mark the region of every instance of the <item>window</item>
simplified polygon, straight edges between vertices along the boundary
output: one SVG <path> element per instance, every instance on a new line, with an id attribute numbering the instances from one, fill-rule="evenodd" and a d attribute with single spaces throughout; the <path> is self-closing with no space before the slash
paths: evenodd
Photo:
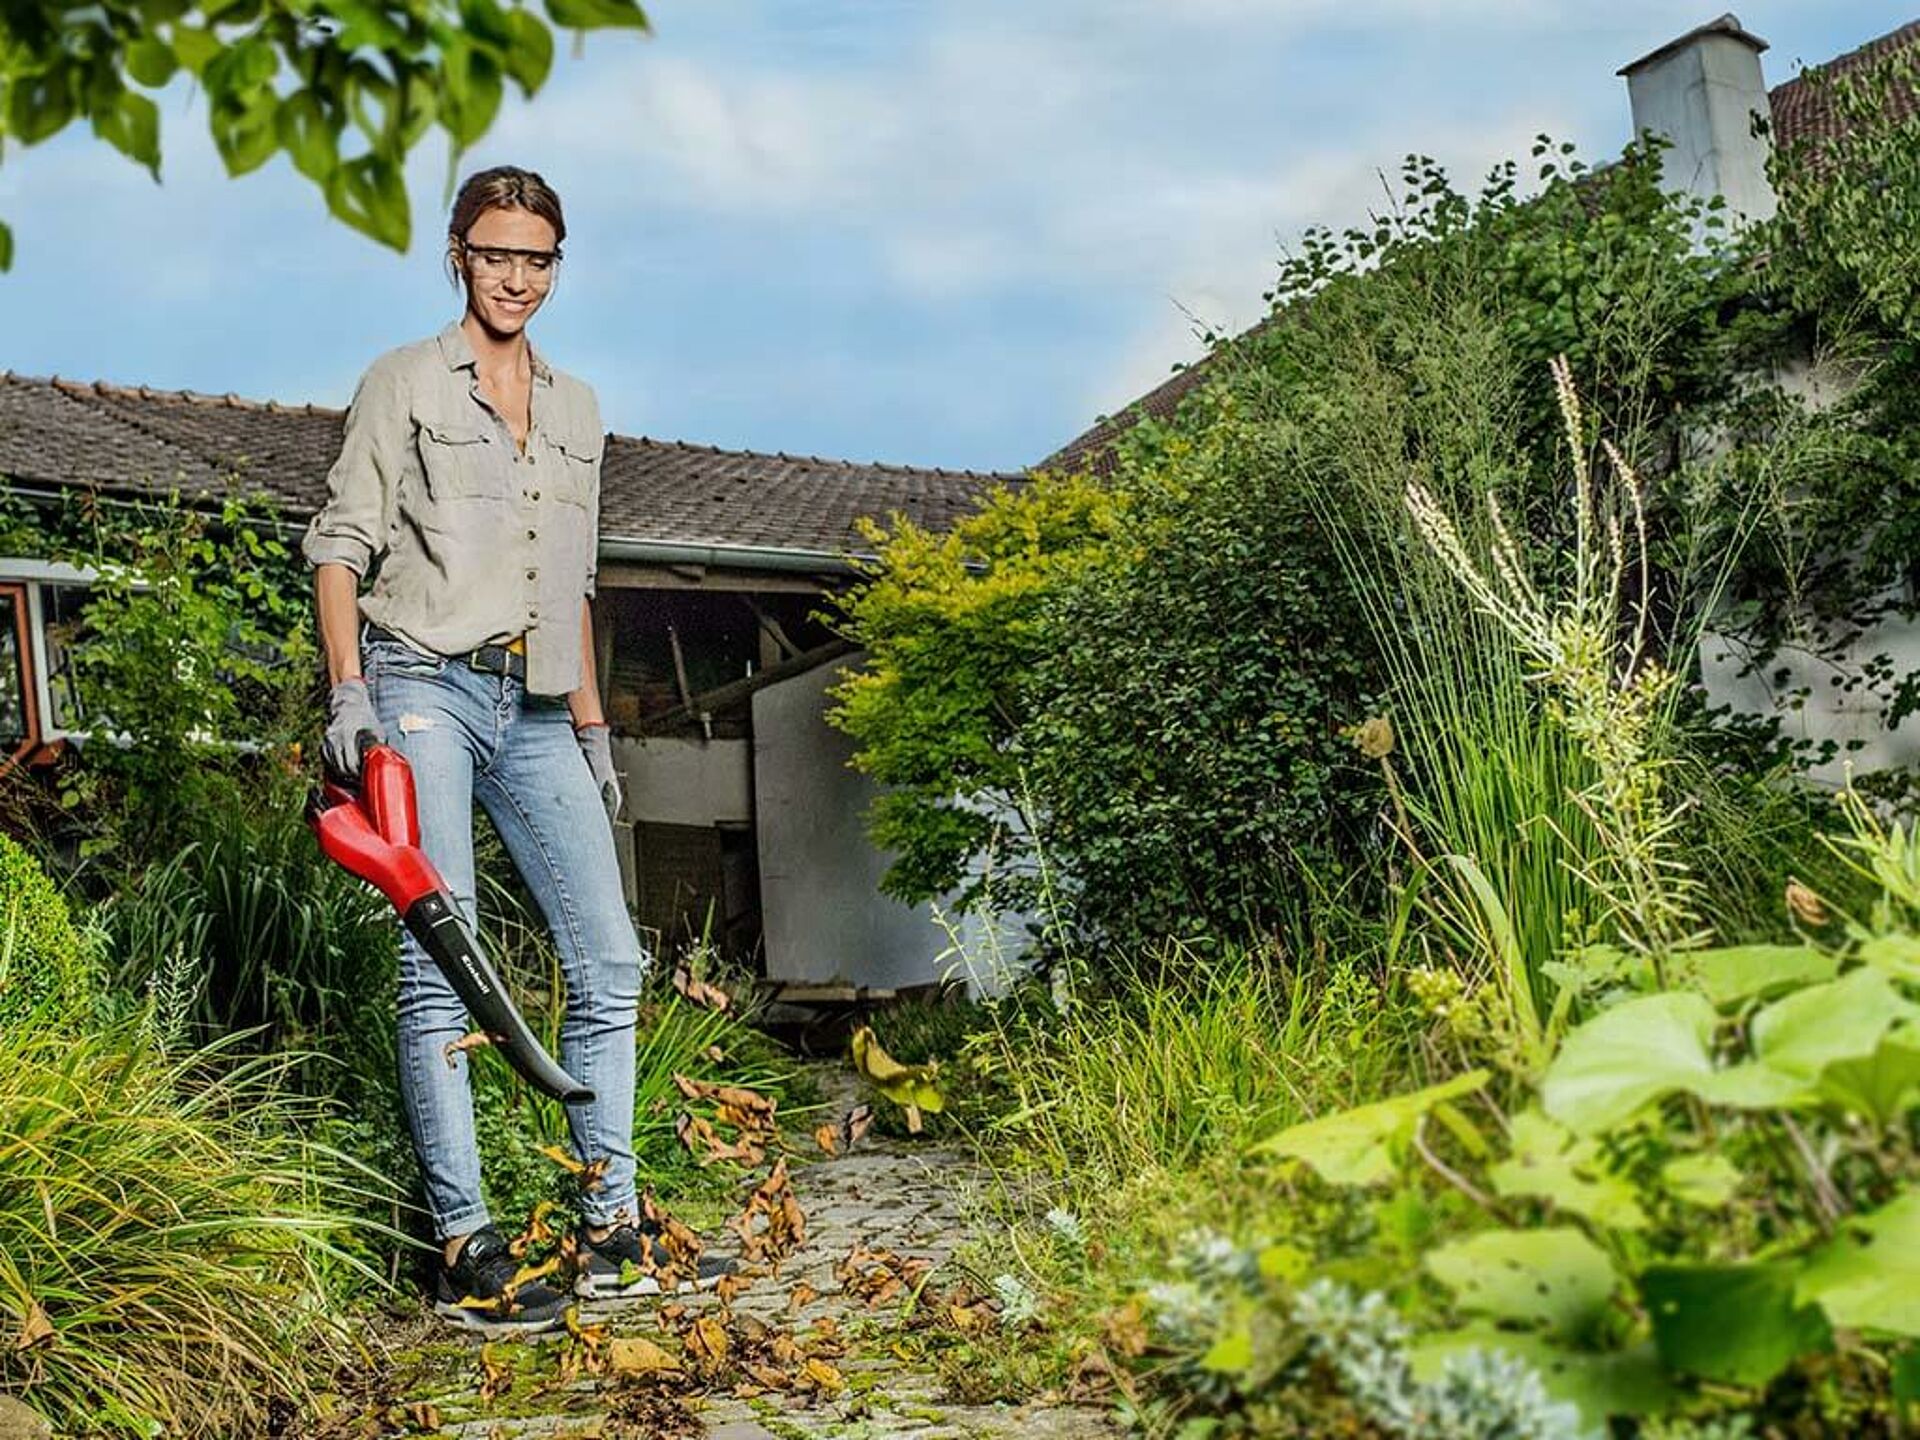
<path id="1" fill-rule="evenodd" d="M 0 747 L 9 753 L 17 750 L 33 736 L 32 700 L 24 658 L 24 642 L 26 634 L 26 593 L 23 584 L 0 585 Z"/>

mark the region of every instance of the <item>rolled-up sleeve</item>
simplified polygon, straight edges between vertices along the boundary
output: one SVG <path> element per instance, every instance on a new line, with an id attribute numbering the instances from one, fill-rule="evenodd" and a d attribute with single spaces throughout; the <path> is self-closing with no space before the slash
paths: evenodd
<path id="1" fill-rule="evenodd" d="M 586 509 L 588 525 L 584 590 L 587 597 L 592 598 L 596 593 L 600 522 L 601 482 L 605 461 L 605 434 L 596 397 L 588 393 L 589 433 L 601 437 L 600 462 L 595 465 Z"/>
<path id="2" fill-rule="evenodd" d="M 377 360 L 361 379 L 347 413 L 341 452 L 328 473 L 328 500 L 310 522 L 302 543 L 302 552 L 311 566 L 340 563 L 362 578 L 385 548 L 389 517 L 410 438 L 410 405 L 405 372 L 396 355 Z"/>

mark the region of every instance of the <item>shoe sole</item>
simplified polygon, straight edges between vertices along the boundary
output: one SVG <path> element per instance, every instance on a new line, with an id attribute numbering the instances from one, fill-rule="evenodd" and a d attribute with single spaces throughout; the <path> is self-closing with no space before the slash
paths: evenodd
<path id="1" fill-rule="evenodd" d="M 589 1275 L 581 1275 L 575 1279 L 573 1291 L 576 1297 L 586 1300 L 610 1300 L 655 1297 L 667 1294 L 652 1276 L 645 1276 L 628 1286 L 606 1285 Z M 705 1279 L 684 1281 L 678 1284 L 672 1294 L 686 1294 L 713 1290 L 724 1276 L 716 1275 Z"/>
<path id="2" fill-rule="evenodd" d="M 523 1319 L 504 1319 L 449 1302 L 435 1300 L 433 1307 L 436 1314 L 449 1323 L 476 1333 L 503 1335 L 534 1335 L 562 1329 L 565 1324 L 565 1314 Z"/>

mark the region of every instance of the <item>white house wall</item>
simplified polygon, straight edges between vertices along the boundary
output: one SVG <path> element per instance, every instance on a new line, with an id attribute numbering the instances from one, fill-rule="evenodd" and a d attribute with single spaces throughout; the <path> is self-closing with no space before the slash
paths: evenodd
<path id="1" fill-rule="evenodd" d="M 757 833 L 767 978 L 778 981 L 841 982 L 872 987 L 899 988 L 942 980 L 954 966 L 950 940 L 928 906 L 910 907 L 881 893 L 878 885 L 889 861 L 868 839 L 865 816 L 876 792 L 873 781 L 848 766 L 854 748 L 847 736 L 827 725 L 825 692 L 847 661 L 827 664 L 760 690 L 753 696 L 754 780 L 758 814 Z"/>

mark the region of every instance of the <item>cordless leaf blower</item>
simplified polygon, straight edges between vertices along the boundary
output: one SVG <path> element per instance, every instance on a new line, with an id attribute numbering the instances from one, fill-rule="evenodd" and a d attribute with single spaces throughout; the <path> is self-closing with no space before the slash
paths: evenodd
<path id="1" fill-rule="evenodd" d="M 307 816 L 324 853 L 356 877 L 377 887 L 396 908 L 406 927 L 450 981 L 477 1029 L 487 1035 L 515 1070 L 541 1092 L 567 1103 L 590 1101 L 594 1093 L 566 1073 L 543 1048 L 512 1001 L 500 977 L 482 953 L 450 891 L 419 847 L 419 827 L 410 767 L 399 751 L 362 731 L 360 739 L 361 773 L 356 786 L 330 772 L 308 801 Z"/>

